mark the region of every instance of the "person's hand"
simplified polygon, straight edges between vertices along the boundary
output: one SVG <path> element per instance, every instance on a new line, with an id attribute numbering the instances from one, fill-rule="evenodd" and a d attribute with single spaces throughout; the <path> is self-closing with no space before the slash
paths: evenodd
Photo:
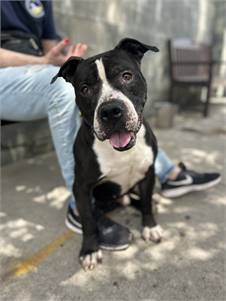
<path id="1" fill-rule="evenodd" d="M 60 41 L 57 45 L 53 47 L 47 52 L 43 58 L 45 64 L 59 65 L 60 66 L 71 56 L 80 56 L 80 57 L 84 56 L 87 50 L 87 46 L 88 45 L 79 43 L 74 46 L 70 46 L 65 55 L 64 52 L 68 46 L 70 42 L 69 39 L 65 39 L 61 41 Z"/>
<path id="2" fill-rule="evenodd" d="M 73 46 L 70 46 L 70 47 L 67 53 L 67 58 L 69 58 L 71 56 L 83 57 L 86 53 L 88 48 L 86 44 L 79 43 Z"/>

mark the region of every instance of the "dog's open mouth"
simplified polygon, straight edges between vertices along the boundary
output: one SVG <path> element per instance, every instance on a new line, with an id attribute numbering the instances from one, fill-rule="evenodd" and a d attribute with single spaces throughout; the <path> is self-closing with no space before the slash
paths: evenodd
<path id="1" fill-rule="evenodd" d="M 136 139 L 135 133 L 131 132 L 123 131 L 119 131 L 114 133 L 110 136 L 109 141 L 113 148 L 119 151 L 124 151 L 129 149 L 134 146 Z"/>

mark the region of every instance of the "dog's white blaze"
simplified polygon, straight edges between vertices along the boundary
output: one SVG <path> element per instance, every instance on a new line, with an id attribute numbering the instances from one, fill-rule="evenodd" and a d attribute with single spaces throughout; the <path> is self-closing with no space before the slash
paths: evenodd
<path id="1" fill-rule="evenodd" d="M 97 66 L 98 74 L 103 83 L 107 82 L 107 80 L 104 66 L 101 58 L 99 61 L 98 58 L 95 62 Z"/>
<path id="2" fill-rule="evenodd" d="M 122 100 L 127 108 L 128 122 L 127 120 L 128 131 L 133 125 L 138 123 L 138 116 L 133 104 L 127 96 L 120 91 L 113 88 L 110 84 L 107 79 L 105 70 L 104 65 L 102 61 L 102 59 L 94 61 L 96 64 L 99 77 L 101 79 L 102 83 L 101 95 L 100 95 L 97 106 L 95 110 L 94 119 L 94 129 L 97 134 L 102 132 L 101 131 L 100 126 L 97 117 L 97 112 L 100 105 L 104 102 L 109 101 L 113 99 L 118 99 Z"/>
<path id="3" fill-rule="evenodd" d="M 108 140 L 101 142 L 96 137 L 93 146 L 94 152 L 96 153 L 101 172 L 102 173 L 101 178 L 105 176 L 104 180 L 109 180 L 114 182 L 120 185 L 122 190 L 121 193 L 125 193 L 144 177 L 148 169 L 153 162 L 153 152 L 150 146 L 147 145 L 145 141 L 145 129 L 143 125 L 137 135 L 136 145 L 132 148 L 124 152 L 120 152 L 114 149 L 110 144 Z"/>

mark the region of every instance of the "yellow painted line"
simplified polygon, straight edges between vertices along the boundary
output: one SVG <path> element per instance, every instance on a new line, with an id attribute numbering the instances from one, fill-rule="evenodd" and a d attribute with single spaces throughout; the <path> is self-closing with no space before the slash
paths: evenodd
<path id="1" fill-rule="evenodd" d="M 17 264 L 16 267 L 11 270 L 10 275 L 18 277 L 26 274 L 30 272 L 44 261 L 49 255 L 55 251 L 67 241 L 71 239 L 72 238 L 74 233 L 72 231 L 68 231 L 63 234 L 35 253 L 26 259 Z"/>

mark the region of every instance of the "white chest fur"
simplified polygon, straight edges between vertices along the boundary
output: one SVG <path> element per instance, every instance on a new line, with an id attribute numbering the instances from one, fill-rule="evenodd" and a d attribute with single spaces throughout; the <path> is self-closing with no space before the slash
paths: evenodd
<path id="1" fill-rule="evenodd" d="M 143 125 L 137 135 L 136 145 L 128 151 L 121 152 L 114 150 L 108 141 L 101 142 L 96 137 L 93 146 L 94 152 L 96 153 L 98 161 L 102 175 L 101 177 L 105 177 L 105 179 L 116 183 L 120 185 L 122 190 L 122 194 L 126 192 L 145 176 L 145 174 L 148 169 L 153 162 L 153 153 L 151 147 L 146 144 L 145 139 L 145 129 Z"/>

